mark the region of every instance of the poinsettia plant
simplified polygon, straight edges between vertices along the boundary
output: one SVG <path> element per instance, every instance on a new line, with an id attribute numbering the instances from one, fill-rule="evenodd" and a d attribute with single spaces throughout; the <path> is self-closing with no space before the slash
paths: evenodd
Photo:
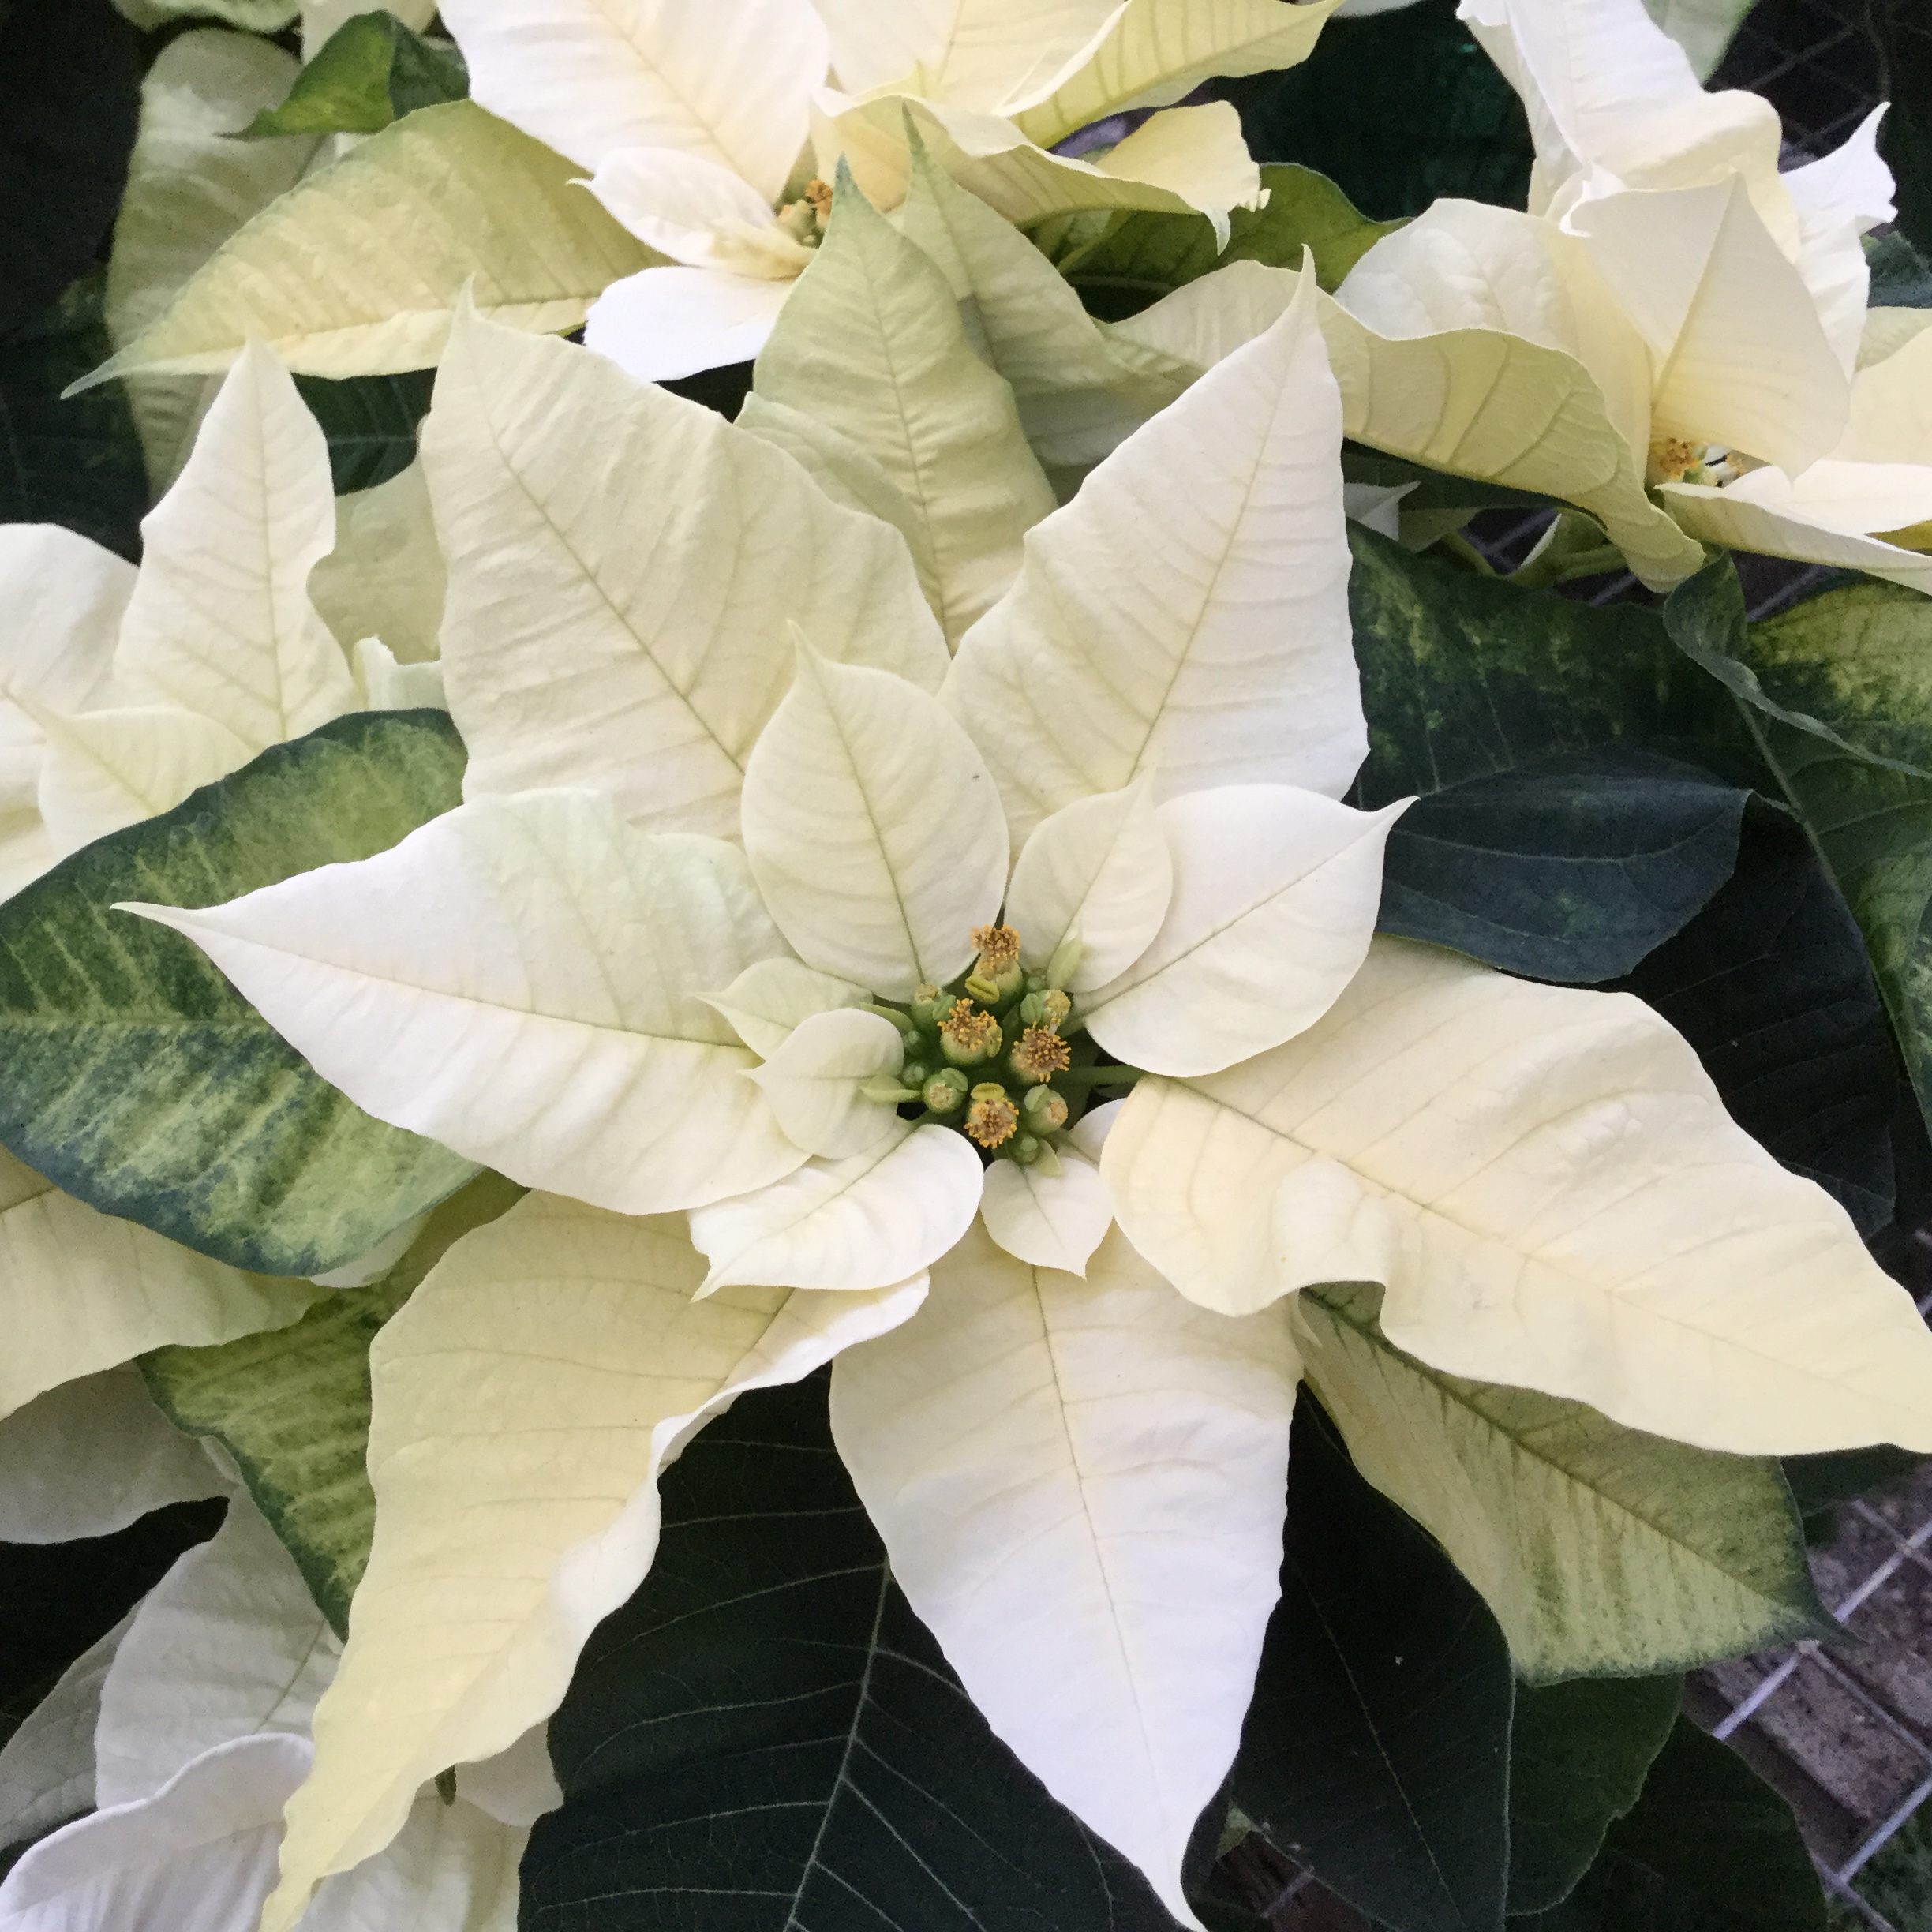
<path id="1" fill-rule="evenodd" d="M 1932 1342 L 1908 1282 L 1932 1201 L 1932 306 L 1897 206 L 1881 119 L 1794 166 L 1765 101 L 1705 85 L 1743 9 L 1611 0 L 1035 0 L 462 2 L 376 13 L 231 0 L 185 29 L 137 0 L 66 23 L 119 92 L 125 184 L 73 255 L 2 369 L 78 453 L 36 452 L 0 537 L 0 1197 L 11 1345 L 0 1365 L 0 1539 L 47 1611 L 19 1645 L 0 1759 L 0 1928 L 335 1932 L 1252 1926 L 1241 1859 L 1267 1844 L 1391 1932 L 1626 1932 L 1639 1881 L 1655 1926 L 1818 1932 L 1824 1899 L 1783 1802 L 1679 1713 L 1685 1672 L 1833 1629 L 1806 1564 L 1808 1517 L 1932 1452 Z M 1407 118 L 1289 162 L 1256 158 L 1271 88 L 1302 103 L 1368 66 L 1413 95 Z M 1773 616 L 1750 615 L 1732 550 L 1834 567 Z M 1548 513 L 1537 550 L 1507 576 L 1463 533 L 1489 507 Z M 1461 178 L 1436 135 L 1481 111 L 1498 129 Z M 1410 168 L 1428 189 L 1367 216 L 1346 188 Z"/>

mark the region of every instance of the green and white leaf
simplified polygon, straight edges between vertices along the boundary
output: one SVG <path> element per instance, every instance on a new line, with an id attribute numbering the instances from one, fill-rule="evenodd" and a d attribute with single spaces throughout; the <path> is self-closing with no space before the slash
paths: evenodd
<path id="1" fill-rule="evenodd" d="M 379 132 L 408 111 L 466 97 L 467 77 L 461 54 L 449 46 L 426 41 L 392 12 L 380 9 L 354 14 L 309 55 L 281 102 L 256 114 L 241 133 L 249 140 Z"/>
<path id="2" fill-rule="evenodd" d="M 429 714 L 358 714 L 264 754 L 249 766 L 167 814 L 86 848 L 0 907 L 0 1037 L 9 1073 L 0 1118 L 0 1141 L 62 1187 L 235 1264 L 279 1275 L 319 1274 L 342 1265 L 462 1183 L 475 1170 L 459 1155 L 375 1121 L 320 1079 L 217 971 L 178 937 L 111 909 L 126 898 L 208 905 L 307 868 L 367 856 L 456 803 L 462 752 L 447 720 Z M 163 1342 L 211 1342 L 272 1324 L 253 1321 L 216 1334 L 153 1331 L 68 1374 L 110 1365 Z"/>
<path id="3" fill-rule="evenodd" d="M 1083 1822 L 1135 1861 L 1181 1923 L 1196 1924 L 1181 1886 L 1181 1865 L 1196 1821 L 1232 1765 L 1276 1578 L 1297 1363 L 1282 1309 L 1234 1323 L 1189 1306 L 1115 1233 L 1090 1264 L 1086 1281 L 1026 1266 L 977 1233 L 936 1265 L 928 1305 L 900 1329 L 839 1357 L 833 1375 L 834 1440 L 886 1547 L 894 1575 L 995 1732 Z"/>
<path id="4" fill-rule="evenodd" d="M 456 1245 L 380 1336 L 371 1356 L 374 1404 L 369 1463 L 377 1500 L 377 1530 L 341 1671 L 316 1711 L 315 1774 L 290 1803 L 280 1885 L 264 1915 L 268 1932 L 293 1926 L 317 1881 L 381 1849 L 402 1826 L 420 1784 L 447 1766 L 504 1750 L 562 1701 L 582 1646 L 600 1619 L 627 1599 L 650 1567 L 658 1531 L 657 1473 L 710 1417 L 743 1391 L 799 1379 L 845 1347 L 906 1320 L 924 1297 L 923 1279 L 873 1296 L 735 1288 L 694 1301 L 705 1267 L 676 1220 L 630 1220 L 554 1196 L 534 1195 Z M 485 1391 L 492 1426 L 479 1437 L 474 1418 Z M 447 1641 L 452 1619 L 466 1629 L 460 1647 Z"/>
<path id="5" fill-rule="evenodd" d="M 1374 1290 L 1342 1286 L 1305 1294 L 1295 1302 L 1295 1327 L 1309 1380 L 1342 1431 L 1358 1470 L 1436 1537 L 1478 1589 L 1507 1634 L 1518 1668 L 1533 1684 L 1580 1676 L 1657 1674 L 1820 1634 L 1830 1627 L 1814 1593 L 1795 1511 L 1774 1462 L 1717 1454 L 1622 1428 L 1581 1403 L 1444 1374 L 1392 1346 L 1378 1325 Z"/>
<path id="6" fill-rule="evenodd" d="M 641 828 L 736 837 L 747 756 L 792 681 L 795 654 L 788 624 L 799 624 L 829 658 L 870 665 L 936 690 L 947 668 L 945 649 L 897 535 L 872 518 L 833 504 L 793 460 L 697 405 L 627 377 L 602 358 L 465 316 L 459 320 L 424 434 L 422 461 L 450 574 L 441 638 L 451 710 L 470 749 L 466 797 L 564 784 L 602 790 Z"/>
<path id="7" fill-rule="evenodd" d="M 367 140 L 270 205 L 237 232 L 92 380 L 141 370 L 203 372 L 226 369 L 252 336 L 262 339 L 289 369 L 335 378 L 417 369 L 438 361 L 464 288 L 485 316 L 533 332 L 563 332 L 581 325 L 590 305 L 608 283 L 649 265 L 650 254 L 575 185 L 571 164 L 470 102 L 423 109 Z"/>
<path id="8" fill-rule="evenodd" d="M 1128 1237 L 1186 1294 L 1237 1312 L 1316 1282 L 1379 1280 L 1389 1290 L 1382 1321 L 1392 1341 L 1441 1369 L 1589 1402 L 1622 1424 L 1705 1447 L 1765 1455 L 1932 1438 L 1932 1345 L 1910 1297 L 1870 1260 L 1844 1211 L 1814 1184 L 1789 1174 L 1733 1123 L 1689 1044 L 1635 999 L 1516 981 L 1413 942 L 1378 939 L 1357 979 L 1323 1020 L 1286 1046 L 1203 1080 L 1142 1080 L 1107 1138 L 1103 1165 Z"/>

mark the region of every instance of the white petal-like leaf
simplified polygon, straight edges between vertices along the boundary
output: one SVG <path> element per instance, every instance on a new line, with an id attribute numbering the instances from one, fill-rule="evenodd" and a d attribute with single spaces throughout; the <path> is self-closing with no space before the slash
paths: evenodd
<path id="1" fill-rule="evenodd" d="M 122 618 L 137 578 L 134 566 L 93 541 L 56 524 L 0 524 L 0 602 L 9 613 L 3 687 L 58 711 L 74 711 L 97 706 L 108 698 L 113 657 Z M 11 702 L 0 702 L 0 798 L 10 806 L 32 803 L 36 796 L 43 739 L 38 727 Z"/>
<path id="2" fill-rule="evenodd" d="M 1012 1161 L 995 1160 L 987 1167 L 981 1211 L 987 1232 L 1002 1250 L 1031 1266 L 1084 1277 L 1088 1261 L 1113 1223 L 1111 1197 L 1094 1161 L 1063 1148 L 1057 1170 L 1049 1172 L 1039 1163 L 1024 1167 Z"/>
<path id="3" fill-rule="evenodd" d="M 379 637 L 361 638 L 351 655 L 358 710 L 448 709 L 440 662 L 401 664 Z"/>
<path id="4" fill-rule="evenodd" d="M 1790 1174 L 1732 1121 L 1694 1052 L 1661 1017 L 1631 997 L 1531 984 L 1415 943 L 1385 939 L 1326 1018 L 1289 1045 L 1212 1077 L 1186 1084 L 1143 1080 L 1108 1138 L 1102 1161 L 1122 1226 L 1142 1253 L 1204 1305 L 1241 1312 L 1315 1282 L 1382 1281 L 1388 1339 L 1439 1368 L 1583 1401 L 1626 1425 L 1696 1445 L 1753 1454 L 1814 1452 L 1881 1440 L 1932 1446 L 1932 1342 L 1909 1297 L 1872 1263 L 1843 1210 L 1814 1183 Z"/>
<path id="5" fill-rule="evenodd" d="M 128 1221 L 102 1214 L 68 1196 L 4 1151 L 0 1153 L 0 1294 L 4 1294 L 8 1346 L 0 1359 L 0 1417 L 7 1416 L 50 1389 L 123 1364 L 145 1350 L 169 1344 L 206 1346 L 291 1324 L 324 1292 L 309 1282 L 249 1275 L 204 1256 Z"/>
<path id="6" fill-rule="evenodd" d="M 746 762 L 741 818 L 747 853 L 772 917 L 808 964 L 867 987 L 883 998 L 908 999 L 921 983 L 944 984 L 964 971 L 975 953 L 972 929 L 992 922 L 1002 900 L 1010 853 L 995 787 L 973 742 L 936 701 L 905 680 L 876 670 L 827 663 L 801 642 L 796 680 Z"/>
<path id="7" fill-rule="evenodd" d="M 693 1211 L 690 1218 L 691 1241 L 713 1263 L 700 1293 L 708 1294 L 728 1284 L 764 1284 L 828 1291 L 877 1290 L 918 1275 L 953 1247 L 972 1223 L 980 1203 L 983 1175 L 979 1154 L 963 1135 L 938 1125 L 913 1127 L 895 1119 L 864 1152 L 841 1159 L 814 1159 L 784 1179 L 757 1192 Z"/>
<path id="8" fill-rule="evenodd" d="M 245 1495 L 233 1498 L 215 1538 L 182 1555 L 139 1607 L 103 1684 L 95 1746 L 98 1802 L 106 1807 L 154 1795 L 193 1759 L 233 1739 L 271 1732 L 306 1736 L 315 1704 L 332 1676 L 342 1649 L 286 1550 Z"/>
<path id="9" fill-rule="evenodd" d="M 99 1718 L 101 1688 L 116 1649 L 132 1621 L 132 1612 L 72 1664 L 0 1747 L 0 1849 L 39 1836 L 94 1807 L 94 1733 Z"/>
<path id="10" fill-rule="evenodd" d="M 268 1932 L 289 1932 L 317 1880 L 379 1850 L 402 1826 L 421 1783 L 442 1769 L 507 1750 L 561 1702 L 582 1645 L 600 1619 L 628 1598 L 650 1567 L 658 1533 L 657 1472 L 708 1419 L 743 1390 L 797 1380 L 843 1349 L 907 1320 L 925 1297 L 923 1279 L 868 1297 L 734 1288 L 694 1302 L 705 1268 L 677 1220 L 627 1220 L 553 1196 L 532 1194 L 500 1219 L 459 1241 L 381 1332 L 372 1351 L 371 1474 L 377 1499 L 376 1533 L 341 1671 L 317 1710 L 316 1775 L 290 1804 L 281 1889 L 264 1920 Z"/>
<path id="11" fill-rule="evenodd" d="M 923 578 L 939 587 L 935 611 L 949 640 L 956 640 L 1012 580 L 1024 532 L 1054 508 L 1052 492 L 1024 439 L 1011 390 L 972 355 L 951 286 L 939 268 L 890 225 L 848 180 L 840 187 L 825 240 L 792 294 L 756 367 L 758 394 L 831 425 L 874 458 L 909 500 L 917 520 L 914 554 Z"/>
<path id="12" fill-rule="evenodd" d="M 335 504 L 336 547 L 311 572 L 309 590 L 315 606 L 344 649 L 353 650 L 364 639 L 377 637 L 401 665 L 424 664 L 436 658 L 447 588 L 447 571 L 434 522 L 424 465 L 416 460 L 383 484 L 339 498 Z"/>
<path id="13" fill-rule="evenodd" d="M 612 151 L 628 147 L 665 147 L 707 158 L 743 178 L 769 202 L 778 195 L 806 139 L 808 93 L 826 77 L 828 39 L 809 0 L 739 0 L 726 14 L 699 0 L 449 0 L 444 17 L 466 56 L 473 97 L 484 107 L 586 167 L 595 169 Z"/>
<path id="14" fill-rule="evenodd" d="M 768 199 L 731 170 L 704 157 L 663 148 L 624 148 L 606 155 L 589 186 L 616 219 L 652 248 L 676 262 L 777 279 L 792 279 L 810 262 L 811 252 L 777 223 Z"/>
<path id="15" fill-rule="evenodd" d="M 837 1159 L 862 1154 L 887 1135 L 896 1118 L 893 1103 L 866 1099 L 859 1089 L 869 1079 L 897 1076 L 905 1056 L 904 1038 L 898 1028 L 880 1014 L 842 1009 L 814 1014 L 802 1021 L 762 1065 L 749 1074 L 764 1093 L 781 1129 L 788 1137 L 813 1155 Z"/>
<path id="16" fill-rule="evenodd" d="M 1367 748 L 1346 593 L 1350 568 L 1339 465 L 1342 413 L 1314 310 L 1312 275 L 1293 307 L 1267 334 L 1226 358 L 1094 470 L 1073 501 L 1029 536 L 1020 579 L 961 645 L 943 697 L 987 754 L 1017 833 L 1079 797 L 1121 788 L 1150 770 L 1159 796 L 1251 781 L 1297 784 L 1339 796 L 1352 780 Z"/>
<path id="17" fill-rule="evenodd" d="M 783 948 L 736 848 L 687 835 L 647 836 L 623 824 L 610 801 L 595 793 L 556 792 L 478 799 L 435 820 L 374 859 L 320 868 L 207 911 L 133 908 L 191 937 L 320 1073 L 378 1117 L 425 1134 L 533 1186 L 554 1185 L 626 1212 L 655 1212 L 713 1200 L 778 1178 L 801 1159 L 743 1073 L 755 1060 L 699 994 Z"/>
<path id="18" fill-rule="evenodd" d="M 1192 1309 L 1115 1234 L 1094 1259 L 1087 1281 L 1025 1267 L 976 1232 L 937 1269 L 927 1309 L 897 1334 L 842 1357 L 833 1371 L 833 1436 L 913 1608 L 938 1638 L 980 1712 L 1054 1795 L 1144 1870 L 1171 1911 L 1196 1924 L 1180 1885 L 1182 1855 L 1198 1816 L 1232 1763 L 1279 1580 L 1290 1423 L 1298 1368 L 1283 1309 L 1236 1321 Z"/>
<path id="19" fill-rule="evenodd" d="M 294 738 L 355 707 L 356 695 L 347 661 L 307 595 L 309 573 L 335 545 L 334 505 L 326 441 L 286 371 L 266 347 L 251 342 L 223 383 L 179 478 L 144 522 L 144 561 L 120 633 L 114 667 L 119 691 L 135 704 L 171 703 L 221 725 L 253 751 Z"/>
<path id="20" fill-rule="evenodd" d="M 1119 0 L 818 0 L 818 10 L 828 24 L 839 84 L 851 92 L 868 91 L 899 81 L 919 67 L 934 97 L 991 109 L 1032 75 L 1053 73 L 1104 27 Z"/>
<path id="21" fill-rule="evenodd" d="M 1174 892 L 1173 852 L 1153 801 L 1151 778 L 1144 777 L 1121 791 L 1100 793 L 1063 807 L 1037 825 L 1020 852 L 1008 891 L 1004 919 L 1020 934 L 1022 963 L 1043 971 L 1064 942 L 1076 938 L 1081 947 L 1079 964 L 1063 982 L 1069 990 L 1081 994 L 1105 984 L 1129 968 L 1159 933 Z"/>
<path id="22" fill-rule="evenodd" d="M 725 1017 L 745 1043 L 765 1060 L 770 1060 L 801 1023 L 814 1015 L 867 1004 L 867 988 L 814 970 L 789 957 L 779 957 L 758 960 L 744 969 L 721 994 L 704 995 L 707 1002 Z"/>
<path id="23" fill-rule="evenodd" d="M 611 283 L 591 305 L 585 324 L 585 344 L 641 382 L 670 382 L 706 369 L 753 359 L 762 352 L 794 286 L 792 281 L 743 275 L 723 268 L 665 266 L 649 268 Z"/>
<path id="24" fill-rule="evenodd" d="M 302 1932 L 393 1932 L 393 1928 L 421 1926 L 438 1932 L 515 1932 L 519 1896 L 519 1866 L 528 1836 L 527 1827 L 509 1827 L 462 1797 L 448 1805 L 432 1787 L 419 1792 L 402 1833 L 384 1852 L 324 1882 L 302 1923 Z"/>
<path id="25" fill-rule="evenodd" d="M 1389 830 L 1410 800 L 1367 814 L 1293 787 L 1241 785 L 1185 796 L 1160 807 L 1159 819 L 1174 856 L 1174 893 L 1158 934 L 1125 972 L 1081 1002 L 1082 1021 L 1109 1054 L 1150 1072 L 1184 1076 L 1214 1072 L 1282 1043 L 1316 1020 L 1346 987 L 1367 953 L 1380 900 L 1383 852 Z"/>
<path id="26" fill-rule="evenodd" d="M 832 504 L 791 459 L 698 405 L 636 382 L 578 349 L 465 318 L 459 322 L 424 435 L 424 459 L 450 574 L 441 642 L 449 705 L 469 750 L 466 797 L 563 784 L 606 791 L 626 816 L 649 829 L 736 835 L 743 762 L 793 676 L 788 620 L 810 626 L 831 657 L 872 664 L 935 689 L 945 669 L 945 652 L 897 536 L 872 519 Z"/>
<path id="27" fill-rule="evenodd" d="M 0 1496 L 0 1543 L 42 1544 L 109 1535 L 165 1504 L 225 1494 L 230 1486 L 197 1443 L 173 1428 L 152 1401 L 139 1375 L 130 1367 L 93 1374 L 53 1387 L 0 1421 L 0 1465 L 7 1473 Z M 51 1282 L 36 1284 L 39 1292 L 61 1292 Z"/>
<path id="28" fill-rule="evenodd" d="M 1932 463 L 1932 311 L 1872 309 L 1861 353 L 1863 361 L 1853 382 L 1851 420 L 1845 436 L 1829 460 L 1875 463 Z M 1909 328 L 1896 343 L 1885 343 L 1881 336 L 1896 325 L 1894 318 L 1904 318 Z"/>

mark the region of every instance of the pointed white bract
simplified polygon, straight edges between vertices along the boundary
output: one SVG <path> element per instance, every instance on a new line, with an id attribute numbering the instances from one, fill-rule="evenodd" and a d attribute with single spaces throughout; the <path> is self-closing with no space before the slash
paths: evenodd
<path id="1" fill-rule="evenodd" d="M 0 1849 L 35 1838 L 95 1807 L 94 1738 L 99 1716 L 101 1690 L 114 1654 L 132 1620 L 132 1612 L 72 1663 L 0 1747 Z"/>
<path id="2" fill-rule="evenodd" d="M 867 1004 L 867 989 L 850 981 L 817 972 L 789 957 L 779 956 L 754 961 L 721 992 L 701 996 L 727 1020 L 747 1046 L 768 1061 L 801 1024 L 813 1016 Z"/>
<path id="3" fill-rule="evenodd" d="M 794 653 L 787 623 L 804 624 L 827 656 L 873 665 L 934 689 L 945 672 L 945 650 L 897 536 L 872 519 L 832 504 L 791 459 L 697 405 L 637 383 L 573 347 L 460 316 L 425 432 L 423 459 L 451 575 L 442 637 L 451 710 L 469 750 L 466 797 L 563 784 L 605 790 L 627 818 L 650 829 L 736 835 L 744 760 L 792 678 Z"/>
<path id="4" fill-rule="evenodd" d="M 986 1231 L 1002 1250 L 1031 1266 L 1084 1277 L 1089 1260 L 1114 1222 L 1112 1200 L 1095 1163 L 1067 1148 L 1058 1151 L 1055 1169 L 1039 1162 L 1024 1167 L 1010 1161 L 995 1162 L 987 1169 L 980 1211 Z"/>
<path id="5" fill-rule="evenodd" d="M 979 1156 L 963 1136 L 938 1125 L 913 1127 L 893 1117 L 863 1152 L 841 1159 L 816 1159 L 754 1193 L 692 1210 L 691 1239 L 713 1264 L 700 1291 L 707 1294 L 730 1283 L 758 1284 L 832 1291 L 882 1290 L 919 1275 L 953 1248 L 979 1210 L 983 1178 Z"/>
<path id="6" fill-rule="evenodd" d="M 837 1159 L 862 1155 L 888 1135 L 897 1118 L 892 1101 L 869 1099 L 860 1090 L 869 1081 L 891 1086 L 905 1057 L 904 1037 L 896 1025 L 880 1014 L 843 1008 L 808 1016 L 750 1076 L 764 1094 L 781 1129 L 791 1140 L 814 1155 Z"/>
<path id="7" fill-rule="evenodd" d="M 764 350 L 793 285 L 788 282 L 724 269 L 672 266 L 651 268 L 610 283 L 591 306 L 585 323 L 585 344 L 641 382 L 668 383 L 716 367 L 754 359 Z"/>
<path id="8" fill-rule="evenodd" d="M 1790 1174 L 1732 1121 L 1693 1050 L 1661 1018 L 1634 999 L 1517 981 L 1432 948 L 1384 938 L 1326 1018 L 1290 1044 L 1204 1080 L 1141 1081 L 1108 1137 L 1102 1161 L 1124 1231 L 1183 1293 L 1210 1307 L 1242 1312 L 1316 1282 L 1384 1282 L 1383 1327 L 1391 1342 L 1441 1369 L 1584 1401 L 1626 1425 L 1704 1447 L 1751 1454 L 1809 1452 L 1879 1440 L 1932 1443 L 1932 1342 L 1911 1301 L 1870 1260 L 1843 1210 L 1814 1184 Z"/>
<path id="9" fill-rule="evenodd" d="M 742 826 L 752 873 L 778 927 L 809 966 L 859 983 L 886 998 L 908 999 L 921 983 L 942 984 L 964 972 L 975 954 L 972 928 L 991 923 L 1000 905 L 1009 864 L 1008 835 L 997 792 L 973 742 L 935 700 L 904 680 L 873 669 L 829 664 L 801 641 L 796 681 L 746 761 Z"/>
<path id="10" fill-rule="evenodd" d="M 995 1732 L 1061 1801 L 1142 1868 L 1176 1917 L 1197 1924 L 1181 1889 L 1181 1862 L 1196 1820 L 1232 1763 L 1278 1582 L 1296 1361 L 1284 1309 L 1236 1321 L 1190 1309 L 1116 1234 L 1079 1279 L 1024 1266 L 975 1232 L 936 1268 L 928 1305 L 900 1331 L 842 1356 L 833 1369 L 833 1436 L 908 1597 Z"/>
<path id="11" fill-rule="evenodd" d="M 987 754 L 1016 832 L 1081 796 L 1121 788 L 1151 771 L 1158 796 L 1253 781 L 1300 784 L 1337 797 L 1350 784 L 1367 749 L 1346 597 L 1349 562 L 1337 454 L 1342 436 L 1342 409 L 1316 316 L 1312 275 L 1289 312 L 1264 335 L 1226 359 L 1093 471 L 1073 501 L 1029 535 L 1020 582 L 963 642 L 943 696 Z"/>
<path id="12" fill-rule="evenodd" d="M 423 1133 L 532 1185 L 552 1185 L 625 1212 L 651 1212 L 722 1197 L 778 1178 L 805 1158 L 780 1132 L 762 1095 L 742 1074 L 754 1061 L 698 990 L 728 984 L 747 964 L 784 951 L 737 848 L 686 834 L 646 835 L 625 825 L 608 799 L 590 792 L 548 792 L 478 799 L 435 820 L 376 859 L 306 873 L 208 912 L 132 908 L 190 935 L 322 1074 L 380 1118 Z"/>

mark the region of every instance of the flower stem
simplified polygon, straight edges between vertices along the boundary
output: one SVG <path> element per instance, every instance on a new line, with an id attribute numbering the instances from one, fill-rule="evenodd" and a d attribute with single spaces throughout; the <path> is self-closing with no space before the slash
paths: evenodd
<path id="1" fill-rule="evenodd" d="M 1126 1065 L 1098 1065 L 1065 1069 L 1053 1076 L 1052 1084 L 1057 1087 L 1076 1086 L 1083 1088 L 1131 1085 L 1142 1077 L 1142 1070 Z"/>

